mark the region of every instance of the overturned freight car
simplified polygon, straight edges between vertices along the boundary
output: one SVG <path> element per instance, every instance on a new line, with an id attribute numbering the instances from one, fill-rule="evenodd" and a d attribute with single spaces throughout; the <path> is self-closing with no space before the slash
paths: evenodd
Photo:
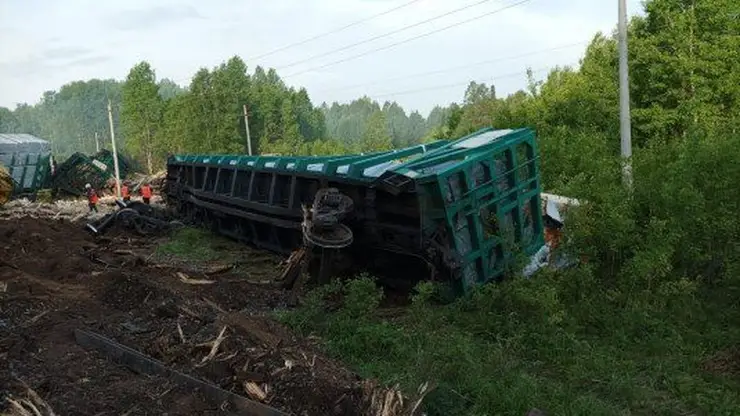
<path id="1" fill-rule="evenodd" d="M 113 154 L 109 151 L 104 149 L 92 156 L 88 156 L 80 152 L 72 154 L 68 159 L 58 166 L 52 180 L 52 186 L 55 191 L 70 195 L 81 196 L 84 194 L 84 186 L 89 183 L 94 188 L 100 190 L 106 188 L 114 177 L 114 165 Z M 124 178 L 127 174 L 129 170 L 129 165 L 125 158 L 118 156 L 120 178 Z"/>
<path id="2" fill-rule="evenodd" d="M 360 155 L 316 157 L 301 157 L 214 155 L 178 155 L 169 157 L 165 197 L 184 219 L 210 227 L 216 232 L 274 251 L 287 253 L 306 245 L 321 252 L 316 268 L 322 276 L 330 265 L 335 273 L 347 272 L 347 268 L 372 270 L 397 282 L 413 284 L 420 279 L 446 280 L 462 293 L 476 285 L 502 278 L 517 249 L 530 256 L 543 245 L 543 228 L 540 203 L 539 159 L 535 133 L 528 129 L 504 130 L 484 129 L 454 141 L 440 141 L 397 150 Z"/>
<path id="3" fill-rule="evenodd" d="M 33 194 L 47 185 L 51 173 L 52 161 L 50 142 L 29 134 L 0 134 L 0 167 L 4 167 L 4 173 L 0 173 L 0 200 L 9 199 L 11 195 Z"/>

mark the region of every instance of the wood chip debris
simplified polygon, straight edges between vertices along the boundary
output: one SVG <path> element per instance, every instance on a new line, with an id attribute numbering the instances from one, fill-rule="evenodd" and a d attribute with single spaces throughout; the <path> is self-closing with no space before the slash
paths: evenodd
<path id="1" fill-rule="evenodd" d="M 255 383 L 250 381 L 248 381 L 243 383 L 244 389 L 250 398 L 263 402 L 267 399 L 267 393 Z"/>
<path id="2" fill-rule="evenodd" d="M 433 388 L 427 382 L 420 385 L 416 394 L 413 398 L 404 397 L 398 385 L 391 388 L 387 388 L 380 386 L 375 380 L 368 380 L 364 382 L 364 398 L 369 408 L 369 414 L 375 416 L 418 416 L 421 412 L 421 404 L 426 396 Z"/>

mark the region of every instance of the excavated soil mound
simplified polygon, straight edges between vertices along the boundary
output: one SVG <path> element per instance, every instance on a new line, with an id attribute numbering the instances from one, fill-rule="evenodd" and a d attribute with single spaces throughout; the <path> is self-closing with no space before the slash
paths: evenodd
<path id="1" fill-rule="evenodd" d="M 268 316 L 269 312 L 285 303 L 285 294 L 269 285 L 248 283 L 242 276 L 226 272 L 214 276 L 192 275 L 192 270 L 170 265 L 153 264 L 149 258 L 159 241 L 115 232 L 95 240 L 81 225 L 52 219 L 17 218 L 10 221 L 0 220 L 0 397 L 23 395 L 22 381 L 42 396 L 58 414 L 73 415 L 128 414 L 210 415 L 227 414 L 228 409 L 166 379 L 137 374 L 107 360 L 99 352 L 85 350 L 75 343 L 74 329 L 88 329 L 115 340 L 163 362 L 177 370 L 291 414 L 310 415 L 341 415 L 368 414 L 363 408 L 363 385 L 357 376 L 323 355 L 309 343 L 296 337 Z M 190 273 L 187 278 L 212 281 L 204 284 L 189 282 L 183 273 Z M 0 401 L 0 414 L 6 405 Z"/>

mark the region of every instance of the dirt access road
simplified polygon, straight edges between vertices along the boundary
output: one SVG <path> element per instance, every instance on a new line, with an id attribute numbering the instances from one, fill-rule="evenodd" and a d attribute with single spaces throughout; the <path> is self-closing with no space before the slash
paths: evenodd
<path id="1" fill-rule="evenodd" d="M 135 373 L 104 358 L 100 353 L 80 347 L 74 339 L 74 329 L 88 329 L 142 352 L 179 371 L 210 382 L 239 395 L 250 397 L 292 415 L 348 415 L 369 413 L 368 385 L 337 363 L 323 356 L 312 342 L 294 336 L 266 314 L 285 303 L 286 293 L 268 285 L 251 283 L 243 272 L 229 271 L 208 275 L 203 271 L 214 265 L 158 263 L 152 254 L 167 236 L 145 239 L 117 229 L 95 240 L 81 225 L 61 220 L 24 218 L 0 221 L 0 397 L 20 397 L 24 392 L 21 381 L 37 392 L 60 415 L 201 415 L 234 414 L 225 406 L 209 401 L 205 395 L 167 379 Z M 242 258 L 256 262 L 239 267 L 250 275 L 279 275 L 279 260 L 264 253 L 245 252 Z M 187 279 L 209 280 L 213 283 L 196 282 Z M 0 401 L 0 414 L 8 404 Z"/>

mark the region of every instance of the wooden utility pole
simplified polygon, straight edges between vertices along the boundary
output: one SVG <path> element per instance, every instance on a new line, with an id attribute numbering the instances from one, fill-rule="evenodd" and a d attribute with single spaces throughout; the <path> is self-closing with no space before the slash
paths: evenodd
<path id="1" fill-rule="evenodd" d="M 248 111 L 247 106 L 245 103 L 243 106 L 243 114 L 244 118 L 246 135 L 247 139 L 247 151 L 250 156 L 252 156 L 252 150 L 250 133 L 248 117 Z"/>
<path id="2" fill-rule="evenodd" d="M 107 107 L 108 113 L 109 123 L 112 148 L 114 163 L 114 167 L 116 183 L 116 194 L 119 199 L 121 196 L 121 191 L 120 176 L 118 158 L 117 149 L 115 139 L 114 127 L 112 113 L 112 108 L 110 99 L 109 98 Z"/>
<path id="3" fill-rule="evenodd" d="M 100 152 L 100 147 L 98 135 L 98 133 L 96 130 L 95 135 L 96 153 L 99 152 Z"/>
<path id="4" fill-rule="evenodd" d="M 621 153 L 623 160 L 623 180 L 628 189 L 632 189 L 632 171 L 631 158 L 632 154 L 631 133 L 630 102 L 629 88 L 628 65 L 627 23 L 626 0 L 618 0 L 619 61 L 620 122 L 621 149 Z"/>

